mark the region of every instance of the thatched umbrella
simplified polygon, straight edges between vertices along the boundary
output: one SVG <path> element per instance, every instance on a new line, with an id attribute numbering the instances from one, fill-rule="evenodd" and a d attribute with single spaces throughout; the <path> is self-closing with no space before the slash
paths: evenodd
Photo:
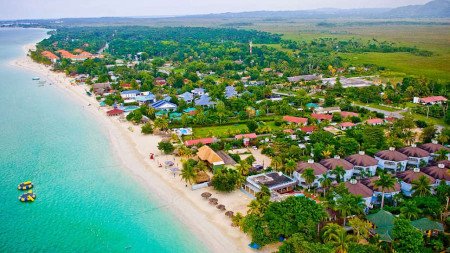
<path id="1" fill-rule="evenodd" d="M 225 212 L 225 214 L 226 216 L 231 218 L 232 217 L 234 216 L 234 212 L 232 211 L 229 211 Z"/>
<path id="2" fill-rule="evenodd" d="M 204 198 L 207 199 L 212 196 L 212 194 L 208 192 L 204 192 L 200 195 Z"/>
<path id="3" fill-rule="evenodd" d="M 221 204 L 217 206 L 217 210 L 218 209 L 222 211 L 225 211 L 226 209 L 224 205 L 222 204 Z"/>
<path id="4" fill-rule="evenodd" d="M 213 205 L 217 205 L 218 203 L 218 199 L 214 198 L 210 198 L 209 201 L 209 203 Z"/>

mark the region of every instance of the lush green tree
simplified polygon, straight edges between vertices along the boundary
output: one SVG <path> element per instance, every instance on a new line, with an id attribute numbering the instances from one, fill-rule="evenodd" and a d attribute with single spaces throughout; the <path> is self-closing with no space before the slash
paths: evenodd
<path id="1" fill-rule="evenodd" d="M 249 121 L 246 123 L 247 127 L 249 130 L 249 131 L 253 133 L 254 132 L 255 132 L 258 127 L 258 125 L 256 121 L 252 120 L 250 121 Z"/>
<path id="2" fill-rule="evenodd" d="M 362 214 L 364 209 L 364 202 L 361 196 L 357 196 L 350 194 L 343 194 L 337 198 L 334 208 L 335 210 L 339 211 L 344 220 L 344 227 L 346 224 L 346 218 L 350 215 L 355 215 Z"/>
<path id="3" fill-rule="evenodd" d="M 334 250 L 333 249 L 330 244 L 323 244 L 305 239 L 302 234 L 296 233 L 291 237 L 284 241 L 282 245 L 279 248 L 278 253 L 330 253 Z"/>
<path id="4" fill-rule="evenodd" d="M 294 160 L 290 159 L 285 163 L 284 168 L 286 173 L 290 175 L 292 175 L 292 174 L 295 170 L 297 166 L 297 164 Z"/>
<path id="5" fill-rule="evenodd" d="M 153 132 L 153 128 L 150 122 L 148 122 L 144 124 L 141 128 L 141 133 L 144 134 L 152 134 Z"/>
<path id="6" fill-rule="evenodd" d="M 336 253 L 347 253 L 349 248 L 350 243 L 356 241 L 355 237 L 351 235 L 348 235 L 344 228 L 334 223 L 330 223 L 325 226 L 323 230 L 324 230 L 324 232 L 322 236 L 324 242 L 327 243 L 331 243 L 334 247 Z"/>
<path id="7" fill-rule="evenodd" d="M 400 217 L 410 220 L 414 220 L 418 219 L 422 211 L 418 208 L 414 200 L 412 200 L 404 202 L 400 208 Z"/>
<path id="8" fill-rule="evenodd" d="M 433 125 L 432 125 L 425 127 L 422 131 L 422 133 L 420 137 L 422 142 L 427 143 L 431 142 L 435 137 L 437 130 L 437 128 Z"/>
<path id="9" fill-rule="evenodd" d="M 319 180 L 320 184 L 324 191 L 324 197 L 326 194 L 326 190 L 332 185 L 333 179 L 326 173 L 325 172 Z"/>
<path id="10" fill-rule="evenodd" d="M 223 192 L 230 192 L 234 190 L 238 187 L 240 187 L 241 177 L 242 177 L 237 170 L 222 168 L 224 169 L 217 169 L 211 181 L 212 186 L 217 190 Z"/>
<path id="11" fill-rule="evenodd" d="M 273 156 L 271 163 L 271 167 L 275 169 L 276 170 L 280 170 L 283 166 L 283 162 L 281 157 L 279 156 L 275 156 L 274 158 Z"/>
<path id="12" fill-rule="evenodd" d="M 193 184 L 195 181 L 197 174 L 197 172 L 195 168 L 196 162 L 196 161 L 190 159 L 183 163 L 183 167 L 181 171 L 181 177 L 186 183 Z"/>
<path id="13" fill-rule="evenodd" d="M 167 118 L 163 117 L 159 117 L 155 119 L 154 123 L 154 127 L 162 131 L 167 130 L 169 126 L 169 123 Z"/>
<path id="14" fill-rule="evenodd" d="M 414 180 L 410 183 L 412 184 L 413 196 L 419 196 L 421 197 L 426 196 L 431 194 L 431 182 L 429 178 L 424 175 L 422 175 L 416 180 Z"/>
<path id="15" fill-rule="evenodd" d="M 314 174 L 314 170 L 310 168 L 308 168 L 304 170 L 304 171 L 301 175 L 305 181 L 305 182 L 308 186 L 308 190 L 309 190 L 313 182 L 315 181 L 316 177 Z"/>
<path id="16" fill-rule="evenodd" d="M 162 141 L 158 143 L 158 149 L 166 154 L 169 154 L 173 152 L 174 151 L 174 147 L 170 141 Z"/>
<path id="17" fill-rule="evenodd" d="M 383 173 L 381 175 L 380 173 L 379 179 L 374 182 L 374 186 L 381 189 L 382 193 L 381 209 L 383 209 L 384 205 L 385 195 L 386 190 L 389 190 L 394 188 L 396 183 L 396 179 L 389 175 L 390 174 Z"/>
<path id="18" fill-rule="evenodd" d="M 397 252 L 401 252 L 416 253 L 422 252 L 424 242 L 423 237 L 421 232 L 412 226 L 409 220 L 403 219 L 396 219 L 394 222 L 394 227 L 392 231 L 394 241 L 393 242 L 393 247 Z"/>
<path id="19" fill-rule="evenodd" d="M 335 175 L 337 183 L 338 182 L 342 182 L 344 178 L 344 176 L 346 173 L 345 169 L 341 166 L 336 166 L 331 172 L 331 174 Z"/>
<path id="20" fill-rule="evenodd" d="M 360 219 L 361 218 L 356 217 L 349 220 L 349 224 L 353 229 L 354 234 L 358 240 L 359 241 L 363 239 L 368 239 L 370 235 L 370 230 L 372 227 L 371 223 L 369 221 Z"/>

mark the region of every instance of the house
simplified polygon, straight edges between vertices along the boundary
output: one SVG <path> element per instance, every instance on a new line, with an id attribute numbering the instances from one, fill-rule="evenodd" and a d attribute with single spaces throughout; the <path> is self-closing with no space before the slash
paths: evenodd
<path id="1" fill-rule="evenodd" d="M 194 102 L 196 106 L 208 107 L 212 107 L 216 104 L 210 100 L 212 99 L 207 95 L 205 95 L 207 94 L 203 95 L 199 98 L 197 100 L 196 98 Z"/>
<path id="2" fill-rule="evenodd" d="M 205 90 L 202 88 L 196 88 L 192 90 L 191 93 L 195 96 L 201 97 L 201 96 L 205 95 Z"/>
<path id="3" fill-rule="evenodd" d="M 353 165 L 353 175 L 358 176 L 362 178 L 369 176 L 369 177 L 375 175 L 378 164 L 378 161 L 374 158 L 368 155 L 366 155 L 364 151 L 361 151 L 357 154 L 351 155 L 346 158 L 345 159 Z"/>
<path id="4" fill-rule="evenodd" d="M 107 116 L 116 116 L 120 115 L 124 113 L 124 111 L 116 108 L 113 109 L 108 111 L 107 112 Z"/>
<path id="5" fill-rule="evenodd" d="M 203 138 L 201 139 L 187 140 L 184 142 L 185 146 L 189 146 L 187 147 L 194 146 L 200 144 L 204 145 L 208 145 L 213 143 L 217 141 L 216 140 L 215 138 Z"/>
<path id="6" fill-rule="evenodd" d="M 197 152 L 197 157 L 198 155 L 199 160 L 204 161 L 213 168 L 216 166 L 224 165 L 225 163 L 223 159 L 213 150 L 209 147 L 210 146 L 205 145 L 201 147 L 200 147 Z"/>
<path id="7" fill-rule="evenodd" d="M 382 195 L 383 191 L 384 190 L 380 188 L 382 187 L 377 187 L 376 188 L 375 183 L 379 178 L 378 176 L 373 176 L 375 177 L 366 178 L 361 180 L 361 184 L 362 183 L 371 189 L 374 193 L 374 197 L 376 197 Z M 394 187 L 389 189 L 384 189 L 385 197 L 386 198 L 390 198 L 399 193 L 400 193 L 401 189 L 401 185 L 397 182 L 395 182 Z M 372 202 L 372 203 L 377 201 L 375 198 Z"/>
<path id="8" fill-rule="evenodd" d="M 151 93 L 149 93 L 145 95 L 142 94 L 138 96 L 136 96 L 136 100 L 140 105 L 145 104 L 151 104 L 156 102 L 156 97 Z"/>
<path id="9" fill-rule="evenodd" d="M 250 133 L 248 134 L 240 134 L 235 136 L 235 139 L 237 140 L 244 139 L 242 138 L 247 139 L 256 139 L 257 137 L 256 133 Z"/>
<path id="10" fill-rule="evenodd" d="M 352 128 L 356 126 L 357 125 L 351 122 L 343 122 L 339 124 L 339 128 L 342 130 L 347 130 Z"/>
<path id="11" fill-rule="evenodd" d="M 322 79 L 322 75 L 314 74 L 310 75 L 302 75 L 289 77 L 287 78 L 289 82 L 293 82 L 308 81 L 320 80 Z"/>
<path id="12" fill-rule="evenodd" d="M 125 90 L 127 91 L 122 91 L 121 93 L 121 97 L 124 99 L 135 99 L 136 97 L 136 96 L 140 95 L 141 92 L 138 90 Z"/>
<path id="13" fill-rule="evenodd" d="M 317 126 L 302 126 L 304 127 L 300 127 L 300 130 L 303 132 L 307 134 L 311 134 L 315 131 L 317 130 Z"/>
<path id="14" fill-rule="evenodd" d="M 165 100 L 162 100 L 155 102 L 150 105 L 156 110 L 172 111 L 177 109 L 177 105 L 172 103 Z"/>
<path id="15" fill-rule="evenodd" d="M 436 180 L 436 185 L 437 185 L 441 182 L 439 181 L 444 181 L 448 184 L 446 185 L 450 185 L 450 171 L 443 163 L 439 163 L 435 166 L 431 166 L 427 167 L 421 169 L 422 172 L 432 177 Z"/>
<path id="16" fill-rule="evenodd" d="M 303 118 L 291 116 L 283 116 L 283 121 L 294 124 L 299 125 L 301 125 L 306 126 L 306 125 L 308 121 L 308 119 L 307 118 Z"/>
<path id="17" fill-rule="evenodd" d="M 355 179 L 350 179 L 349 181 L 345 182 L 345 185 L 349 192 L 350 193 L 356 196 L 361 196 L 363 199 L 365 204 L 367 208 L 372 208 L 372 202 L 373 194 L 374 194 L 373 190 L 368 187 Z"/>
<path id="18" fill-rule="evenodd" d="M 442 104 L 447 102 L 447 98 L 446 98 L 442 96 L 429 96 L 431 97 L 426 97 L 422 98 L 414 97 L 413 99 L 413 103 L 420 103 L 424 105 L 429 105 Z"/>
<path id="19" fill-rule="evenodd" d="M 154 81 L 155 85 L 160 86 L 165 86 L 167 83 L 165 79 L 160 77 L 158 77 L 154 79 Z"/>
<path id="20" fill-rule="evenodd" d="M 254 196 L 261 191 L 262 186 L 268 187 L 271 192 L 275 192 L 281 194 L 293 191 L 296 185 L 297 185 L 297 181 L 286 175 L 280 172 L 270 172 L 268 173 L 259 174 L 247 177 L 246 182 L 243 187 L 244 190 Z"/>
<path id="21" fill-rule="evenodd" d="M 359 114 L 354 112 L 342 111 L 341 110 L 340 114 L 342 118 L 355 117 L 359 117 Z"/>
<path id="22" fill-rule="evenodd" d="M 430 183 L 430 185 L 434 185 L 436 181 L 434 178 L 422 172 L 421 172 L 420 168 L 414 168 L 413 170 L 409 170 L 397 173 L 397 179 L 398 177 L 401 181 L 401 189 L 404 195 L 409 196 L 411 196 L 414 191 L 413 189 L 412 191 L 412 182 L 417 180 L 421 177 L 424 176 L 429 179 Z"/>
<path id="23" fill-rule="evenodd" d="M 414 143 L 411 147 L 406 147 L 399 149 L 399 153 L 400 152 L 405 155 L 408 156 L 408 160 L 407 164 L 410 165 L 417 167 L 423 167 L 422 163 L 423 164 L 428 164 L 430 157 L 430 153 L 427 151 L 417 147 Z"/>
<path id="24" fill-rule="evenodd" d="M 101 96 L 106 93 L 109 93 L 111 90 L 111 86 L 109 82 L 105 83 L 96 83 L 92 84 L 94 94 L 97 95 Z"/>
<path id="25" fill-rule="evenodd" d="M 119 85 L 124 89 L 131 89 L 132 87 L 133 86 L 129 83 L 123 83 Z"/>
<path id="26" fill-rule="evenodd" d="M 450 149 L 442 145 L 437 143 L 437 141 L 433 140 L 432 143 L 428 143 L 420 145 L 419 148 L 420 148 L 430 153 L 430 160 L 434 160 L 435 155 L 436 157 L 436 152 L 437 152 L 442 149 L 444 149 L 450 152 Z"/>
<path id="27" fill-rule="evenodd" d="M 343 181 L 348 181 L 353 175 L 353 164 L 352 164 L 344 159 L 341 159 L 340 156 L 336 156 L 333 158 L 325 159 L 319 162 L 330 171 L 329 172 L 329 173 L 331 177 L 336 178 L 336 176 L 331 172 L 338 167 L 342 167 L 345 171 L 345 173 L 343 177 Z"/>
<path id="28" fill-rule="evenodd" d="M 188 92 L 184 92 L 184 93 L 178 96 L 181 99 L 187 103 L 191 103 L 194 99 L 194 95 L 192 93 Z"/>
<path id="29" fill-rule="evenodd" d="M 225 97 L 228 99 L 238 96 L 236 95 L 238 94 L 234 86 L 226 86 L 225 89 Z"/>
<path id="30" fill-rule="evenodd" d="M 325 121 L 329 121 L 331 122 L 333 117 L 332 115 L 324 114 L 319 114 L 313 113 L 312 115 L 311 113 L 311 118 L 313 118 L 319 121 L 320 122 Z"/>
<path id="31" fill-rule="evenodd" d="M 392 147 L 387 150 L 380 151 L 375 154 L 375 159 L 379 160 L 378 161 L 378 166 L 383 169 L 392 172 L 396 173 L 399 171 L 405 171 L 408 160 L 408 156 L 405 155 L 395 150 L 396 149 Z"/>
<path id="32" fill-rule="evenodd" d="M 341 112 L 341 111 L 340 107 L 328 107 L 322 108 L 324 107 L 318 107 L 313 110 L 314 113 L 319 114 L 331 114 Z"/>
<path id="33" fill-rule="evenodd" d="M 382 119 L 376 118 L 372 118 L 374 119 L 370 119 L 366 120 L 366 124 L 374 126 L 380 125 L 384 124 L 384 120 Z"/>
<path id="34" fill-rule="evenodd" d="M 44 51 L 40 54 L 50 60 L 52 63 L 56 63 L 60 58 L 56 55 L 53 53 L 49 51 Z"/>
<path id="35" fill-rule="evenodd" d="M 311 185 L 313 187 L 321 187 L 320 180 L 322 177 L 323 179 L 323 175 L 328 173 L 328 169 L 321 164 L 320 163 L 316 163 L 311 159 L 306 162 L 299 162 L 297 165 L 296 171 L 294 171 L 293 176 L 298 182 L 298 185 L 306 188 L 308 186 L 305 181 L 305 180 L 302 176 L 302 175 L 306 169 L 313 169 L 315 177 L 316 177 L 314 181 Z"/>

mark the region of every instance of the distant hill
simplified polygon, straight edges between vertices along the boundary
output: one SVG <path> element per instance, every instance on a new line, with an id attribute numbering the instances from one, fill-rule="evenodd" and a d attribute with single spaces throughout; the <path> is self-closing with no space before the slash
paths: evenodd
<path id="1" fill-rule="evenodd" d="M 446 18 L 450 17 L 450 0 L 434 0 L 423 5 L 412 5 L 396 8 L 389 11 L 386 14 L 387 17 L 398 18 Z"/>

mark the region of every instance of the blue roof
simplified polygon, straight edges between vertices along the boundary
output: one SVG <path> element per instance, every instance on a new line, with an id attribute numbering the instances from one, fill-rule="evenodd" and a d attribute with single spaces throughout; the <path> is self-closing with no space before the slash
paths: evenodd
<path id="1" fill-rule="evenodd" d="M 309 103 L 305 105 L 307 106 L 305 107 L 311 108 L 312 107 L 317 108 L 320 106 L 318 104 L 314 103 Z"/>
<path id="2" fill-rule="evenodd" d="M 205 94 L 206 95 L 203 95 L 198 99 L 195 100 L 195 105 L 200 106 L 209 106 L 214 104 L 211 100 L 209 96 Z"/>
<path id="3" fill-rule="evenodd" d="M 155 96 L 151 93 L 145 96 L 137 96 L 136 99 L 137 101 L 142 102 L 146 102 L 153 101 L 155 100 Z"/>
<path id="4" fill-rule="evenodd" d="M 237 92 L 234 86 L 227 86 L 225 89 L 225 94 L 226 98 L 230 98 L 236 96 L 237 94 Z"/>
<path id="5" fill-rule="evenodd" d="M 141 93 L 139 90 L 125 90 L 127 91 L 122 91 L 121 94 L 136 94 L 137 95 Z"/>
<path id="6" fill-rule="evenodd" d="M 164 100 L 160 100 L 150 105 L 154 108 L 157 109 L 175 109 L 177 108 L 177 105 L 170 102 Z"/>
<path id="7" fill-rule="evenodd" d="M 189 92 L 186 92 L 180 95 L 178 96 L 185 101 L 192 101 L 193 99 L 193 94 Z"/>

